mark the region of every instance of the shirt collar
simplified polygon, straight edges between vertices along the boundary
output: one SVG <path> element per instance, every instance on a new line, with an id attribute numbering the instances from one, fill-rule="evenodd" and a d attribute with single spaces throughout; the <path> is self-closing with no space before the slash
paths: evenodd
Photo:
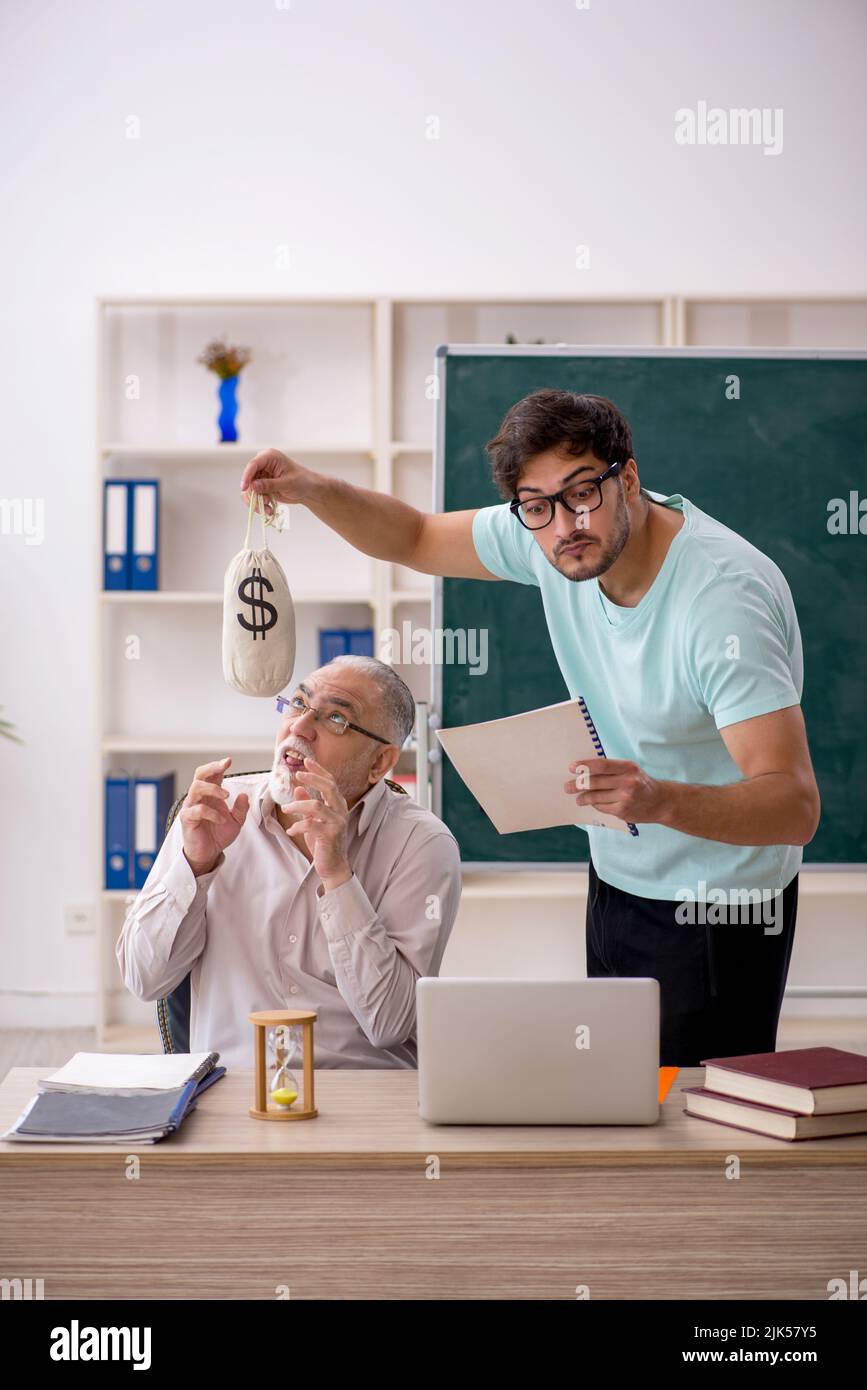
<path id="1" fill-rule="evenodd" d="M 357 834 L 364 834 L 386 794 L 385 778 L 381 778 L 363 794 L 349 811 L 350 823 L 353 816 L 358 816 Z M 270 771 L 265 777 L 257 795 L 253 801 L 253 810 L 256 821 L 260 825 L 274 812 L 275 804 L 268 787 Z"/>
<path id="2" fill-rule="evenodd" d="M 385 779 L 381 778 L 363 794 L 358 803 L 353 808 L 353 813 L 360 805 L 358 825 L 358 834 L 363 834 L 372 821 L 385 797 L 386 791 Z"/>

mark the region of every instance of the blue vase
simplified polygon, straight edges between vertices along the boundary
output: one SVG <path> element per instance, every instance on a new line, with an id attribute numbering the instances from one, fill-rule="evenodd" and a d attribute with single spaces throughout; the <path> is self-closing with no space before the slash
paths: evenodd
<path id="1" fill-rule="evenodd" d="M 221 380 L 219 388 L 219 397 L 221 409 L 218 419 L 221 436 L 220 442 L 237 442 L 236 418 L 238 406 L 236 393 L 238 374 Z"/>

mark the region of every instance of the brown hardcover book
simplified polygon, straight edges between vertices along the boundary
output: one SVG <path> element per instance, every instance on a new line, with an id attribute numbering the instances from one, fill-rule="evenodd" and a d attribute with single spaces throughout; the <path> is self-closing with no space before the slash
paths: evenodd
<path id="1" fill-rule="evenodd" d="M 738 1129 L 790 1141 L 854 1134 L 867 1133 L 867 1110 L 819 1115 L 806 1115 L 716 1093 L 701 1087 L 688 1087 L 683 1089 L 685 1112 L 692 1116 Z"/>
<path id="2" fill-rule="evenodd" d="M 704 1060 L 706 1089 L 718 1094 L 751 1101 L 805 1115 L 847 1113 L 867 1108 L 867 1056 L 830 1047 L 813 1047 L 774 1052 L 708 1059 Z"/>

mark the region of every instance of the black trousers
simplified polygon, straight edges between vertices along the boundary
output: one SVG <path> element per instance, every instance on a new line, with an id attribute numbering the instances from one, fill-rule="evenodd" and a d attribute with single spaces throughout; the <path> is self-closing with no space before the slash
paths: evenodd
<path id="1" fill-rule="evenodd" d="M 763 910 L 756 905 L 750 912 L 729 909 L 723 913 L 729 920 L 717 924 L 700 921 L 710 905 L 690 904 L 695 921 L 684 922 L 685 904 L 673 901 L 642 898 L 600 881 L 591 860 L 586 921 L 587 976 L 653 977 L 660 983 L 661 1011 L 660 1066 L 697 1066 L 708 1058 L 776 1050 L 776 1034 L 791 954 L 797 913 L 798 883 L 797 874 L 776 901 L 767 901 L 763 920 L 754 920 Z"/>

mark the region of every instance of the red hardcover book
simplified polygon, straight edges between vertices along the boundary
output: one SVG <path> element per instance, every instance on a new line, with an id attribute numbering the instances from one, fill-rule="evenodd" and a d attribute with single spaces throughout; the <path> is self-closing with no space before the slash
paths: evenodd
<path id="1" fill-rule="evenodd" d="M 682 1092 L 685 1098 L 684 1111 L 691 1116 L 738 1129 L 790 1141 L 855 1134 L 867 1133 L 867 1110 L 816 1115 L 806 1115 L 716 1093 L 701 1087 L 685 1087 Z"/>
<path id="2" fill-rule="evenodd" d="M 830 1047 L 813 1047 L 774 1052 L 708 1059 L 704 1060 L 706 1089 L 715 1093 L 758 1103 L 805 1115 L 845 1113 L 867 1108 L 867 1056 Z"/>

